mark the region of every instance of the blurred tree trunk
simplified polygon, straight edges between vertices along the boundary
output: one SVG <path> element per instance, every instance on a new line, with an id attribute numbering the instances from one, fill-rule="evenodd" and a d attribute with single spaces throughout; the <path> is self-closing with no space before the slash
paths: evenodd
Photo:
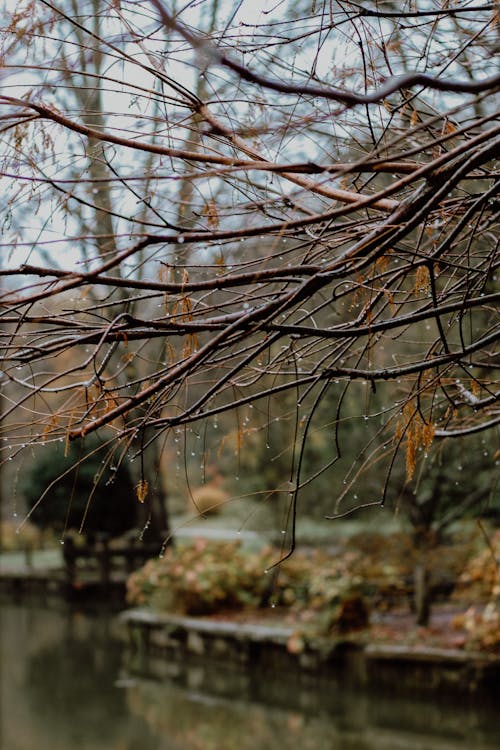
<path id="1" fill-rule="evenodd" d="M 429 572 L 427 569 L 425 561 L 425 554 L 422 554 L 419 559 L 414 568 L 413 580 L 414 588 L 414 605 L 417 624 L 421 626 L 427 626 L 429 621 L 430 614 L 431 594 L 429 584 Z"/>
<path id="2" fill-rule="evenodd" d="M 167 496 L 160 473 L 161 444 L 155 440 L 149 444 L 147 428 L 133 439 L 130 449 L 131 454 L 140 453 L 140 459 L 130 464 L 129 469 L 136 487 L 142 486 L 147 481 L 147 496 L 139 503 L 138 522 L 142 539 L 146 542 L 161 545 L 169 538 L 170 530 L 167 508 Z M 118 252 L 113 216 L 113 199 L 110 179 L 113 175 L 107 163 L 105 147 L 102 142 L 92 138 L 87 138 L 87 148 L 89 185 L 88 202 L 91 212 L 91 219 L 80 213 L 79 218 L 84 234 L 94 235 L 97 254 L 104 259 Z M 106 121 L 101 82 L 103 52 L 97 45 L 93 50 L 91 59 L 87 59 L 84 32 L 75 27 L 74 32 L 80 40 L 80 72 L 83 85 L 73 87 L 75 97 L 81 110 L 88 113 L 89 125 L 98 130 L 105 129 Z M 140 362 L 138 357 L 131 357 L 120 379 L 123 386 L 139 379 Z M 92 0 L 92 13 L 93 31 L 96 37 L 100 36 L 99 0 Z M 134 303 L 127 300 L 125 290 L 115 289 L 124 302 L 122 312 L 133 312 Z M 119 307 L 115 305 L 102 312 L 111 320 L 120 314 Z M 73 79 L 71 68 L 66 61 L 66 78 Z M 72 0 L 73 14 L 78 16 L 78 4 Z M 126 421 L 131 422 L 134 415 L 129 413 Z M 85 225 L 91 223 L 92 227 L 87 230 Z M 120 267 L 115 272 L 120 276 Z M 91 288 L 89 295 L 94 296 Z"/>

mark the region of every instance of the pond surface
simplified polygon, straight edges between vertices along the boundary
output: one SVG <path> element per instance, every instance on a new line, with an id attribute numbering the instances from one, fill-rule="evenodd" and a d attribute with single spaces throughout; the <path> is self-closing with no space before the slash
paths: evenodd
<path id="1" fill-rule="evenodd" d="M 441 705 L 435 696 L 429 701 L 401 700 L 397 684 L 393 694 L 373 695 L 359 691 L 353 692 L 335 686 L 303 689 L 287 681 L 230 673 L 212 665 L 183 666 L 157 662 L 153 671 L 134 665 L 116 634 L 116 620 L 104 614 L 92 614 L 65 608 L 49 608 L 4 604 L 0 606 L 0 750 L 238 750 L 497 750 L 500 745 L 500 713 L 495 705 L 472 705 L 460 700 Z M 152 679 L 152 672 L 164 675 Z M 207 693 L 207 682 L 214 688 Z"/>

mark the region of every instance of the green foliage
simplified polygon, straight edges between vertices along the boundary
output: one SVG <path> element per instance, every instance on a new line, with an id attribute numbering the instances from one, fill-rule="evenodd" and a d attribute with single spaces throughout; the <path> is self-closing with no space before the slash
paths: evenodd
<path id="1" fill-rule="evenodd" d="M 439 422 L 424 423 L 412 406 L 385 424 L 387 410 L 400 392 L 393 384 L 378 384 L 375 393 L 368 383 L 354 382 L 348 384 L 331 383 L 317 406 L 306 431 L 307 416 L 313 405 L 305 398 L 301 403 L 301 413 L 297 414 L 296 401 L 290 393 L 281 395 L 279 403 L 257 405 L 241 416 L 240 432 L 230 430 L 230 420 L 220 419 L 217 440 L 219 464 L 224 474 L 225 483 L 234 495 L 255 493 L 254 506 L 266 512 L 277 533 L 289 525 L 291 497 L 290 491 L 297 477 L 300 456 L 300 489 L 297 502 L 297 520 L 318 519 L 344 513 L 370 503 L 378 503 L 386 496 L 385 508 L 405 524 L 415 543 L 426 548 L 443 539 L 458 520 L 485 515 L 498 517 L 500 505 L 499 485 L 496 481 L 498 457 L 483 434 L 445 440 L 434 436 L 434 430 L 444 426 Z M 397 448 L 397 454 L 389 472 L 387 462 Z M 210 432 L 208 442 L 216 438 Z M 305 438 L 303 454 L 300 446 Z"/>
<path id="2" fill-rule="evenodd" d="M 256 504 L 265 505 L 273 512 L 275 526 L 280 530 L 289 512 L 291 487 L 297 478 L 299 463 L 301 488 L 298 501 L 299 518 L 307 517 L 323 520 L 325 515 L 331 515 L 362 503 L 379 499 L 384 479 L 382 467 L 378 477 L 379 488 L 374 495 L 373 483 L 357 483 L 356 488 L 348 492 L 343 479 L 362 453 L 367 437 L 367 423 L 358 415 L 359 403 L 378 409 L 379 397 L 374 395 L 366 385 L 351 382 L 349 389 L 337 382 L 326 389 L 309 423 L 308 416 L 314 402 L 315 391 L 301 403 L 301 409 L 297 410 L 297 393 L 283 393 L 278 401 L 255 406 L 241 422 L 246 425 L 236 433 L 220 419 L 219 432 L 224 432 L 223 444 L 219 457 L 224 470 L 226 483 L 235 494 L 245 493 L 257 495 Z M 236 455 L 237 461 L 234 471 L 238 478 L 235 482 L 230 473 Z M 377 420 L 372 420 L 371 428 L 375 431 L 379 428 Z M 339 498 L 345 493 L 343 501 L 337 505 Z"/>
<path id="3" fill-rule="evenodd" d="M 111 471 L 102 464 L 102 444 L 95 437 L 84 442 L 71 443 L 65 456 L 64 444 L 59 443 L 49 445 L 39 452 L 34 462 L 20 480 L 19 488 L 26 502 L 30 521 L 40 528 L 53 528 L 58 530 L 83 527 L 84 532 L 90 534 L 98 532 L 116 536 L 133 527 L 137 520 L 137 503 L 131 478 L 127 470 L 122 467 L 117 471 Z"/>
<path id="4" fill-rule="evenodd" d="M 437 542 L 457 520 L 461 519 L 493 514 L 499 503 L 499 489 L 494 480 L 494 462 L 484 438 L 470 437 L 466 440 L 455 440 L 433 445 L 426 460 L 423 456 L 414 481 L 405 485 L 400 509 L 404 518 L 410 525 L 415 544 L 426 547 L 433 547 L 433 536 Z"/>

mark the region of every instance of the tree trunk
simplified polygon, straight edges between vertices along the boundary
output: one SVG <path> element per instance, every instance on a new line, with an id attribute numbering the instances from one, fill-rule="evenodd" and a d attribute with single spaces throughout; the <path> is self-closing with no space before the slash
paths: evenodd
<path id="1" fill-rule="evenodd" d="M 421 558 L 416 564 L 414 568 L 414 605 L 416 616 L 417 625 L 424 626 L 428 625 L 430 614 L 430 600 L 429 575 L 424 561 Z"/>

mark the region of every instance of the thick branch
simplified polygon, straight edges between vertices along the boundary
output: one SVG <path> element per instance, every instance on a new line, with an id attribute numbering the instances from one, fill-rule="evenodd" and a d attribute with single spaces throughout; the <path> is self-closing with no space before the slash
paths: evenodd
<path id="1" fill-rule="evenodd" d="M 279 93 L 332 100 L 350 106 L 371 104 L 381 102 L 393 93 L 418 86 L 444 92 L 477 94 L 486 91 L 494 91 L 500 84 L 500 74 L 477 81 L 462 81 L 455 79 L 445 79 L 418 72 L 409 73 L 391 78 L 380 87 L 369 94 L 359 94 L 351 90 L 305 84 L 296 84 L 266 77 L 256 73 L 223 53 L 206 39 L 194 34 L 165 10 L 163 3 L 158 0 L 151 0 L 152 4 L 156 7 L 165 26 L 183 36 L 193 48 L 200 51 L 209 61 L 229 69 L 238 74 L 242 79 Z"/>

